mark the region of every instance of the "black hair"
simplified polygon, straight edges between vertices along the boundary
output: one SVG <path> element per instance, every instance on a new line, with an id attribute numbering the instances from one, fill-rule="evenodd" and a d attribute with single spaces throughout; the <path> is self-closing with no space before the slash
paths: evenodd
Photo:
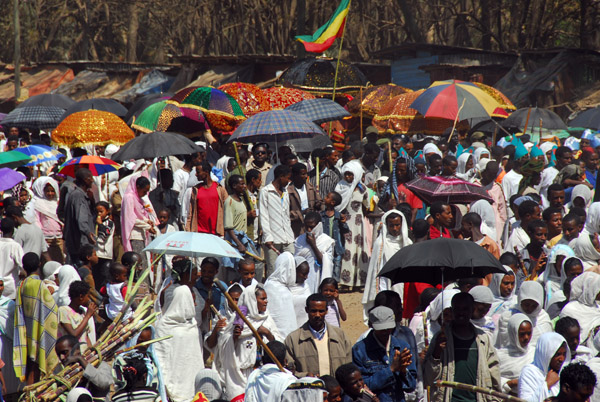
<path id="1" fill-rule="evenodd" d="M 465 302 L 471 304 L 469 305 L 473 305 L 475 302 L 473 297 L 470 293 L 466 292 L 461 292 L 456 294 L 452 297 L 451 304 L 452 307 L 461 302 Z"/>
<path id="2" fill-rule="evenodd" d="M 417 238 L 421 238 L 427 236 L 429 232 L 430 226 L 428 222 L 424 219 L 418 219 L 413 222 L 412 229 L 413 235 Z"/>
<path id="3" fill-rule="evenodd" d="M 321 292 L 323 287 L 327 285 L 332 285 L 337 291 L 338 287 L 338 281 L 331 277 L 327 277 L 329 278 L 324 278 L 321 282 L 319 286 L 319 292 Z"/>
<path id="4" fill-rule="evenodd" d="M 571 390 L 578 391 L 583 387 L 596 387 L 597 379 L 595 373 L 585 364 L 581 362 L 569 364 L 562 369 L 560 375 L 560 387 L 562 392 L 563 386 L 568 385 Z"/>
<path id="5" fill-rule="evenodd" d="M 295 176 L 300 174 L 302 170 L 307 170 L 307 168 L 305 164 L 301 163 L 296 163 L 291 167 L 292 175 Z"/>
<path id="6" fill-rule="evenodd" d="M 76 182 L 81 184 L 87 179 L 93 176 L 92 172 L 87 168 L 79 168 L 75 173 L 75 180 Z"/>
<path id="7" fill-rule="evenodd" d="M 336 369 L 335 374 L 335 378 L 343 389 L 347 384 L 348 378 L 352 373 L 356 372 L 360 372 L 359 368 L 355 364 L 351 363 L 347 363 L 340 366 Z"/>
<path id="8" fill-rule="evenodd" d="M 565 215 L 562 219 L 562 222 L 567 222 L 571 221 L 575 222 L 576 226 L 580 224 L 580 218 L 577 214 L 570 212 L 569 213 Z"/>
<path id="9" fill-rule="evenodd" d="M 364 147 L 364 153 L 380 153 L 380 149 L 379 146 L 374 143 L 367 143 Z"/>
<path id="10" fill-rule="evenodd" d="M 462 217 L 462 221 L 471 224 L 476 227 L 480 228 L 482 223 L 482 219 L 480 215 L 474 212 L 469 212 Z"/>
<path id="11" fill-rule="evenodd" d="M 541 196 L 537 193 L 532 192 L 527 195 L 535 202 L 539 205 L 541 205 L 542 201 L 542 200 Z"/>
<path id="12" fill-rule="evenodd" d="M 22 258 L 22 265 L 27 274 L 30 274 L 34 272 L 39 269 L 40 265 L 40 258 L 36 253 L 32 252 L 27 252 Z"/>
<path id="13" fill-rule="evenodd" d="M 402 309 L 402 302 L 400 296 L 397 292 L 389 290 L 385 290 L 379 292 L 376 296 L 374 302 L 374 307 L 383 306 L 388 307 L 394 310 L 398 308 Z"/>
<path id="14" fill-rule="evenodd" d="M 441 292 L 441 290 L 433 287 L 429 288 L 425 288 L 419 297 L 419 304 L 415 310 L 415 313 L 425 311 L 430 304 Z"/>
<path id="15" fill-rule="evenodd" d="M 266 346 L 270 349 L 275 358 L 283 365 L 285 361 L 286 357 L 286 353 L 287 351 L 285 346 L 282 342 L 275 340 L 268 342 Z M 268 364 L 270 363 L 275 364 L 275 362 L 271 359 L 270 355 L 265 353 L 263 357 L 263 364 Z"/>
<path id="16" fill-rule="evenodd" d="M 571 257 L 567 259 L 566 259 L 563 264 L 563 268 L 565 271 L 565 275 L 569 269 L 570 270 L 573 267 L 579 265 L 583 266 L 581 261 L 576 257 Z"/>
<path id="17" fill-rule="evenodd" d="M 114 262 L 110 264 L 109 269 L 109 273 L 110 277 L 114 279 L 119 274 L 123 271 L 127 272 L 127 267 L 124 265 L 117 262 Z"/>
<path id="18" fill-rule="evenodd" d="M 100 201 L 95 204 L 96 207 L 100 206 L 104 208 L 108 211 L 110 211 L 110 206 L 108 202 L 104 201 Z"/>
<path id="19" fill-rule="evenodd" d="M 23 210 L 15 205 L 13 205 L 5 209 L 5 216 L 13 218 L 22 218 L 23 216 Z"/>
<path id="20" fill-rule="evenodd" d="M 335 388 L 340 386 L 339 382 L 333 376 L 329 375 L 323 375 L 318 378 L 322 380 L 327 391 L 330 392 Z"/>
<path id="21" fill-rule="evenodd" d="M 306 307 L 309 308 L 311 302 L 327 302 L 327 299 L 320 293 L 313 293 L 315 294 L 311 294 L 306 300 Z M 323 280 L 325 281 L 327 278 Z M 321 283 L 320 287 L 322 285 Z"/>
<path id="22" fill-rule="evenodd" d="M 518 212 L 519 216 L 522 220 L 525 215 L 531 215 L 535 213 L 535 208 L 538 207 L 539 209 L 539 205 L 536 201 L 526 200 L 521 203 L 518 208 Z"/>
<path id="23" fill-rule="evenodd" d="M 444 157 L 442 161 L 443 165 L 444 166 L 448 166 L 453 163 L 456 162 L 457 162 L 457 158 L 455 156 L 451 155 L 448 155 Z"/>
<path id="24" fill-rule="evenodd" d="M 261 142 L 263 143 L 259 143 L 255 144 L 252 150 L 253 154 L 255 150 L 261 147 L 265 148 L 266 151 L 270 150 L 269 149 L 269 145 L 267 143 Z"/>
<path id="25" fill-rule="evenodd" d="M 243 293 L 243 290 L 241 286 L 237 283 L 235 283 L 229 288 L 228 293 L 230 294 L 234 292 L 237 293 Z"/>
<path id="26" fill-rule="evenodd" d="M 581 328 L 579 322 L 574 318 L 567 316 L 565 316 L 556 321 L 555 326 L 555 332 L 561 335 L 566 338 L 570 329 L 574 327 Z"/>
<path id="27" fill-rule="evenodd" d="M 133 251 L 127 251 L 129 252 L 125 252 L 121 258 L 121 263 L 126 266 L 132 267 L 137 261 L 136 257 L 139 257 L 139 254 Z"/>
<path id="28" fill-rule="evenodd" d="M 293 153 L 290 153 L 286 154 L 281 157 L 282 163 L 286 164 L 291 160 L 295 159 L 298 160 L 298 156 Z"/>
<path id="29" fill-rule="evenodd" d="M 83 262 L 86 263 L 88 260 L 93 254 L 94 250 L 94 246 L 93 246 L 89 244 L 83 244 L 85 245 L 81 245 L 78 254 L 79 259 Z"/>
<path id="30" fill-rule="evenodd" d="M 18 201 L 17 197 L 14 197 L 10 196 L 12 197 L 7 197 L 3 199 L 3 204 L 5 208 L 12 206 L 16 206 Z"/>
<path id="31" fill-rule="evenodd" d="M 238 267 L 241 265 L 245 266 L 254 265 L 255 265 L 255 261 L 253 259 L 249 258 L 244 258 L 238 261 Z"/>
<path id="32" fill-rule="evenodd" d="M 4 217 L 0 222 L 0 230 L 2 233 L 4 237 L 8 237 L 12 235 L 14 232 L 15 225 L 15 221 L 12 218 L 8 217 Z"/>
<path id="33" fill-rule="evenodd" d="M 83 281 L 79 280 L 80 281 L 75 281 L 70 284 L 68 291 L 68 295 L 71 300 L 73 300 L 81 296 L 87 295 L 91 289 L 89 284 Z"/>
<path id="34" fill-rule="evenodd" d="M 144 176 L 141 176 L 137 178 L 135 184 L 137 189 L 140 189 L 150 185 L 150 183 L 149 179 Z"/>
<path id="35" fill-rule="evenodd" d="M 252 169 L 248 170 L 245 177 L 247 182 L 250 182 L 255 179 L 261 177 L 261 173 L 259 170 L 255 169 Z"/>
<path id="36" fill-rule="evenodd" d="M 167 213 L 167 214 L 170 219 L 171 213 L 171 211 L 167 208 L 162 208 L 156 211 L 157 215 L 162 213 L 163 212 Z"/>
<path id="37" fill-rule="evenodd" d="M 550 185 L 547 190 L 547 194 L 550 195 L 551 192 L 559 191 L 563 191 L 565 190 L 563 185 L 558 183 L 554 183 Z"/>
<path id="38" fill-rule="evenodd" d="M 515 254 L 511 252 L 506 252 L 501 255 L 499 260 L 501 264 L 509 266 L 512 265 L 518 264 L 518 260 Z"/>
<path id="39" fill-rule="evenodd" d="M 192 261 L 186 258 L 182 258 L 175 260 L 172 264 L 172 276 L 175 282 L 179 283 L 186 273 L 190 272 L 193 267 Z"/>
<path id="40" fill-rule="evenodd" d="M 274 172 L 274 178 L 276 179 L 283 176 L 289 175 L 291 171 L 291 169 L 289 166 L 285 165 L 279 165 L 275 167 Z"/>
<path id="41" fill-rule="evenodd" d="M 430 155 L 427 159 L 428 163 L 429 166 L 433 165 L 433 163 L 438 161 L 442 161 L 442 157 L 437 154 L 433 153 L 435 154 Z"/>
<path id="42" fill-rule="evenodd" d="M 449 204 L 441 201 L 435 201 L 437 202 L 432 203 L 430 207 L 430 214 L 435 220 L 435 216 L 444 212 L 445 207 L 449 206 Z"/>
<path id="43" fill-rule="evenodd" d="M 572 150 L 568 147 L 564 146 L 560 146 L 556 148 L 555 153 L 556 159 L 561 158 L 567 153 L 572 153 Z"/>
<path id="44" fill-rule="evenodd" d="M 557 207 L 549 207 L 545 209 L 542 214 L 542 218 L 545 222 L 546 221 L 550 220 L 551 216 L 557 213 L 559 213 L 562 215 L 563 210 L 561 208 Z"/>
<path id="45" fill-rule="evenodd" d="M 141 356 L 133 354 L 128 356 L 124 357 L 125 364 L 121 366 L 120 370 L 125 384 L 123 389 L 128 391 L 132 391 L 136 385 L 138 383 L 143 380 L 144 376 L 147 375 L 147 367 L 145 361 Z"/>
<path id="46" fill-rule="evenodd" d="M 528 233 L 533 233 L 536 229 L 541 228 L 547 228 L 547 225 L 545 221 L 541 220 L 533 220 L 535 221 L 531 221 L 527 226 L 526 231 Z"/>
<path id="47" fill-rule="evenodd" d="M 318 223 L 322 222 L 322 220 L 321 216 L 318 212 L 314 211 L 310 211 L 305 214 L 304 219 L 305 222 L 308 221 L 314 222 L 318 224 Z"/>
<path id="48" fill-rule="evenodd" d="M 208 264 L 210 264 L 212 265 L 218 270 L 220 266 L 219 262 L 216 258 L 212 257 L 208 257 L 204 258 L 200 265 L 202 267 Z"/>
<path id="49" fill-rule="evenodd" d="M 212 167 L 208 161 L 204 159 L 198 167 L 204 172 L 209 173 L 212 171 Z"/>
<path id="50" fill-rule="evenodd" d="M 328 194 L 330 194 L 332 199 L 335 203 L 335 207 L 336 206 L 340 205 L 342 201 L 342 197 L 341 196 L 338 192 L 334 191 L 332 191 Z"/>
<path id="51" fill-rule="evenodd" d="M 60 344 L 58 343 L 68 342 L 68 345 L 72 348 L 79 344 L 79 341 L 75 336 L 67 334 L 62 336 L 58 338 L 55 344 L 56 345 Z"/>
<path id="52" fill-rule="evenodd" d="M 327 157 L 331 155 L 332 153 L 336 151 L 336 149 L 332 147 L 327 147 L 323 149 L 323 157 Z"/>
<path id="53" fill-rule="evenodd" d="M 228 178 L 227 183 L 230 188 L 234 188 L 232 187 L 239 182 L 244 180 L 242 176 L 237 174 L 233 174 Z"/>
<path id="54" fill-rule="evenodd" d="M 456 282 L 457 286 L 460 288 L 465 287 L 463 286 L 471 285 L 472 287 L 477 286 L 480 284 L 481 278 L 475 277 L 466 277 L 464 278 L 459 278 Z"/>
<path id="55" fill-rule="evenodd" d="M 574 214 L 579 216 L 579 225 L 581 222 L 585 222 L 587 218 L 587 213 L 585 209 L 577 207 L 572 207 L 569 211 L 570 214 Z"/>
<path id="56" fill-rule="evenodd" d="M 402 218 L 401 212 L 391 212 L 386 218 L 385 223 L 387 224 L 389 220 L 395 219 L 399 217 Z"/>

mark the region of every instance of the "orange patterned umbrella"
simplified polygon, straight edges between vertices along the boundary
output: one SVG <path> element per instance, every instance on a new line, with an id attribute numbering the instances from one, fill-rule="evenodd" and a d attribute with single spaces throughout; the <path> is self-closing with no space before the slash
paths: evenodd
<path id="1" fill-rule="evenodd" d="M 243 113 L 248 117 L 260 112 L 271 110 L 271 106 L 262 89 L 255 85 L 247 83 L 236 82 L 234 83 L 228 83 L 218 87 L 218 89 L 232 96 L 238 103 L 242 109 Z"/>
<path id="2" fill-rule="evenodd" d="M 357 117 L 362 110 L 363 116 L 372 117 L 377 114 L 382 107 L 391 99 L 396 96 L 413 91 L 411 89 L 395 85 L 396 84 L 386 84 L 367 88 L 362 93 L 362 102 L 361 99 L 360 94 L 347 104 L 348 111 Z"/>
<path id="3" fill-rule="evenodd" d="M 441 135 L 448 127 L 452 127 L 454 121 L 440 118 L 425 118 L 414 109 L 409 107 L 415 99 L 426 90 L 422 89 L 421 90 L 410 92 L 396 96 L 388 101 L 373 118 L 372 123 L 378 129 L 380 133 L 387 133 L 406 134 L 423 133 L 431 135 Z"/>
<path id="4" fill-rule="evenodd" d="M 472 82 L 477 86 L 493 98 L 500 104 L 502 109 L 511 110 L 515 110 L 517 109 L 507 96 L 495 88 L 482 83 L 476 82 Z M 506 114 L 502 114 L 496 117 L 507 117 Z"/>
<path id="5" fill-rule="evenodd" d="M 298 89 L 286 87 L 270 87 L 272 88 L 265 89 L 264 92 L 273 110 L 285 109 L 287 107 L 303 100 L 311 99 L 315 99 L 315 96 L 307 92 Z"/>
<path id="6" fill-rule="evenodd" d="M 109 112 L 94 110 L 88 110 L 71 114 L 64 119 L 52 133 L 52 141 L 58 145 L 63 145 L 71 147 L 79 147 L 87 145 L 105 145 L 109 144 L 122 145 L 135 137 L 134 133 L 121 118 Z"/>

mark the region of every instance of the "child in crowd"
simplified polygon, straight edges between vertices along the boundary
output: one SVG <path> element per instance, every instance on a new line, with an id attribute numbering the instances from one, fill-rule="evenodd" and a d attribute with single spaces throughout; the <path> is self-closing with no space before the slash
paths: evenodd
<path id="1" fill-rule="evenodd" d="M 325 317 L 326 323 L 340 328 L 340 321 L 346 321 L 347 317 L 341 301 L 339 298 L 338 282 L 333 278 L 324 278 L 319 287 L 319 291 L 327 300 L 327 313 Z"/>
<path id="2" fill-rule="evenodd" d="M 167 209 L 162 209 L 158 211 L 157 216 L 159 223 L 157 227 L 159 231 L 159 235 L 167 233 L 176 232 L 177 230 L 174 225 L 170 224 L 169 222 L 171 218 L 171 212 Z"/>
<path id="3" fill-rule="evenodd" d="M 83 350 L 90 347 L 96 343 L 96 338 L 95 327 L 93 317 L 97 310 L 97 306 L 94 302 L 90 301 L 90 285 L 83 281 L 74 281 L 69 287 L 69 297 L 71 301 L 68 306 L 62 306 L 58 308 L 59 323 L 58 336 L 71 335 L 78 339 L 83 345 Z"/>
<path id="4" fill-rule="evenodd" d="M 99 260 L 94 246 L 88 244 L 80 246 L 79 257 L 81 264 L 77 270 L 80 278 L 90 286 L 91 290 L 91 295 L 92 301 L 98 305 L 101 303 L 101 299 L 96 290 L 96 278 L 101 282 L 101 275 L 94 271 L 93 267 L 97 267 Z"/>
<path id="5" fill-rule="evenodd" d="M 97 214 L 96 221 L 96 231 L 97 235 L 96 244 L 96 253 L 98 257 L 98 262 L 93 268 L 94 281 L 98 289 L 106 283 L 108 279 L 108 268 L 113 259 L 113 239 L 115 232 L 115 225 L 112 219 L 110 211 L 111 211 L 109 204 L 105 201 L 101 201 L 96 204 L 96 210 Z"/>
<path id="6" fill-rule="evenodd" d="M 324 375 L 319 378 L 323 381 L 327 393 L 324 396 L 324 402 L 341 402 L 342 398 L 342 391 L 341 387 L 339 383 L 333 376 L 329 375 Z"/>
<path id="7" fill-rule="evenodd" d="M 111 321 L 116 317 L 123 307 L 125 303 L 125 296 L 127 292 L 128 269 L 124 265 L 117 263 L 111 263 L 109 270 L 110 280 L 100 291 L 101 294 L 108 297 L 108 302 L 105 307 L 106 311 L 106 315 Z M 132 313 L 131 307 L 125 314 L 125 318 L 128 318 Z"/>
<path id="8" fill-rule="evenodd" d="M 344 235 L 350 231 L 346 222 L 346 216 L 335 210 L 335 207 L 341 204 L 342 198 L 340 194 L 332 190 L 324 199 L 323 202 L 325 210 L 320 212 L 322 218 L 323 232 L 329 236 L 335 241 L 334 250 L 333 273 L 333 278 L 339 281 L 340 278 L 342 258 L 345 251 L 345 246 Z"/>
<path id="9" fill-rule="evenodd" d="M 352 363 L 347 363 L 337 368 L 335 374 L 335 378 L 340 385 L 343 391 L 343 402 L 367 402 L 374 401 L 378 402 L 379 400 L 376 396 L 365 384 L 361 373 L 358 367 Z"/>
<path id="10" fill-rule="evenodd" d="M 244 288 L 252 285 L 258 283 L 255 277 L 256 270 L 255 269 L 255 264 L 252 259 L 246 258 L 238 262 L 238 272 L 240 276 L 238 283 Z"/>

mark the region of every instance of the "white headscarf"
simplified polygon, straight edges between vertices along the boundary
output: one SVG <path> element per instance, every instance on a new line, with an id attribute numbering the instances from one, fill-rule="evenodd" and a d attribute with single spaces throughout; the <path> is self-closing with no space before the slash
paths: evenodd
<path id="1" fill-rule="evenodd" d="M 393 209 L 388 211 L 381 217 L 379 234 L 373 244 L 373 249 L 369 264 L 362 301 L 364 308 L 368 310 L 371 304 L 375 299 L 378 292 L 385 290 L 392 290 L 392 285 L 390 279 L 377 276 L 388 260 L 397 252 L 404 247 L 413 244 L 408 235 L 408 226 L 404 216 L 399 210 Z M 402 223 L 401 233 L 397 236 L 393 236 L 388 233 L 386 221 L 389 216 L 394 213 L 400 216 Z"/>
<path id="2" fill-rule="evenodd" d="M 508 323 L 508 345 L 497 350 L 498 358 L 500 362 L 501 377 L 506 378 L 510 380 L 518 378 L 524 366 L 532 362 L 535 350 L 535 346 L 530 342 L 524 347 L 521 346 L 518 337 L 518 332 L 521 325 L 525 322 L 532 323 L 525 314 L 517 313 L 511 317 Z"/>
<path id="3" fill-rule="evenodd" d="M 90 399 L 92 399 L 92 395 L 91 394 L 86 388 L 81 387 L 77 387 L 75 388 L 74 388 L 68 392 L 66 401 L 69 402 L 77 402 L 80 396 L 86 395 L 90 397 Z"/>
<path id="4" fill-rule="evenodd" d="M 590 233 L 595 233 L 600 232 L 600 202 L 593 202 L 587 212 L 587 217 L 585 225 L 585 229 Z"/>
<path id="5" fill-rule="evenodd" d="M 423 148 L 423 153 L 426 158 L 428 155 L 429 154 L 434 153 L 440 156 L 440 157 L 444 157 L 442 153 L 436 145 L 432 143 L 427 143 Z"/>
<path id="6" fill-rule="evenodd" d="M 265 282 L 264 288 L 267 293 L 269 301 L 267 309 L 269 314 L 273 319 L 283 337 L 285 337 L 290 333 L 298 328 L 294 306 L 290 301 L 294 298 L 290 289 L 295 285 L 296 275 L 296 266 L 294 256 L 288 252 L 284 252 L 278 256 L 275 262 L 275 270 Z"/>
<path id="7" fill-rule="evenodd" d="M 57 211 L 59 195 L 59 187 L 57 182 L 49 176 L 42 176 L 35 180 L 32 186 L 33 196 L 33 207 L 35 211 L 48 217 L 62 225 L 62 224 L 57 215 Z M 47 199 L 44 192 L 45 188 L 48 184 L 52 186 L 55 191 L 56 197 L 52 200 Z"/>
<path id="8" fill-rule="evenodd" d="M 572 244 L 572 248 L 576 256 L 582 260 L 583 265 L 584 269 L 597 265 L 600 258 L 600 252 L 598 252 L 591 241 L 590 237 L 595 232 L 590 232 L 586 229 L 585 229 L 579 234 L 578 238 L 574 239 L 570 244 Z M 586 222 L 586 227 L 589 225 Z M 588 214 L 588 221 L 590 216 Z M 595 206 L 592 204 L 592 208 Z M 590 210 L 591 213 L 591 207 Z"/>
<path id="9" fill-rule="evenodd" d="M 428 317 L 433 321 L 437 321 L 441 317 L 444 310 L 451 307 L 451 303 L 453 296 L 461 292 L 457 289 L 446 289 L 436 296 L 436 297 L 430 304 L 428 308 Z"/>
<path id="10" fill-rule="evenodd" d="M 315 238 L 317 247 L 321 252 L 322 256 L 321 265 L 317 264 L 316 257 L 312 248 L 308 243 L 306 239 L 307 233 L 302 234 L 295 240 L 295 255 L 304 257 L 309 264 L 310 270 L 306 283 L 312 293 L 317 293 L 322 279 L 332 276 L 333 268 L 333 256 L 335 241 L 330 237 L 323 233 L 323 226 L 321 221 L 311 231 Z"/>
<path id="11" fill-rule="evenodd" d="M 341 212 L 348 207 L 354 191 L 359 182 L 361 181 L 364 171 L 359 160 L 351 160 L 342 166 L 341 172 L 342 176 L 342 180 L 335 186 L 335 191 L 340 194 L 342 198 L 342 202 L 334 208 L 337 212 Z M 352 172 L 354 176 L 352 183 L 348 183 L 344 178 L 344 174 L 347 172 Z"/>
<path id="12" fill-rule="evenodd" d="M 490 282 L 488 286 L 492 292 L 494 296 L 495 300 L 488 314 L 490 316 L 498 315 L 509 309 L 511 306 L 517 302 L 516 290 L 517 288 L 517 279 L 510 267 L 506 266 L 503 267 L 507 270 L 508 274 L 493 274 Z M 515 281 L 515 285 L 510 295 L 506 297 L 501 295 L 500 286 L 503 279 L 506 275 L 510 275 L 514 277 Z"/>
<path id="13" fill-rule="evenodd" d="M 492 240 L 497 241 L 496 220 L 495 214 L 493 208 L 489 202 L 485 200 L 479 200 L 471 204 L 469 212 L 477 213 L 481 217 L 482 221 L 481 230 L 484 234 L 488 235 Z"/>
<path id="14" fill-rule="evenodd" d="M 53 296 L 58 306 L 68 306 L 70 303 L 70 298 L 68 294 L 70 285 L 76 281 L 80 281 L 81 278 L 77 271 L 73 266 L 69 265 L 63 265 L 59 270 L 57 275 L 59 283 L 59 290 L 53 294 Z"/>
<path id="15" fill-rule="evenodd" d="M 581 343 L 583 344 L 591 334 L 590 332 L 598 325 L 600 325 L 600 310 L 596 301 L 596 297 L 600 292 L 600 275 L 594 272 L 585 272 L 571 281 L 571 289 L 569 302 L 563 308 L 559 317 L 572 317 L 578 321 L 581 329 Z"/>
<path id="16" fill-rule="evenodd" d="M 585 203 L 585 208 L 589 207 L 593 197 L 592 190 L 589 189 L 589 187 L 583 184 L 579 184 L 574 187 L 571 196 L 571 200 L 568 205 L 569 208 L 573 207 L 573 201 L 577 198 L 582 198 Z"/>
<path id="17" fill-rule="evenodd" d="M 59 271 L 62 266 L 59 262 L 55 261 L 49 261 L 45 263 L 43 267 L 43 271 L 44 279 L 47 280 L 55 281 L 56 277 L 56 275 Z"/>
<path id="18" fill-rule="evenodd" d="M 490 156 L 490 151 L 486 148 L 478 148 L 474 151 L 473 155 L 473 159 L 474 165 L 477 165 L 478 161 L 487 154 L 487 158 L 491 157 Z"/>
<path id="19" fill-rule="evenodd" d="M 467 172 L 466 166 L 468 162 L 469 158 L 473 157 L 470 153 L 466 152 L 463 152 L 457 159 L 458 164 L 456 172 L 458 176 L 458 174 L 466 174 Z"/>
<path id="20" fill-rule="evenodd" d="M 295 283 L 290 289 L 292 293 L 293 297 L 293 301 L 296 317 L 297 327 L 301 326 L 308 320 L 308 316 L 305 310 L 306 300 L 312 293 L 306 281 L 302 284 Z M 300 256 L 295 256 L 294 259 L 296 268 L 304 262 L 308 263 L 304 257 Z"/>

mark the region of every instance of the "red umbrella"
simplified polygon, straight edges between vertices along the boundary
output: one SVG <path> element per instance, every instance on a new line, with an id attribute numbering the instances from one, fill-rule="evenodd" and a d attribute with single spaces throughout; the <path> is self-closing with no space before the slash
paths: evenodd
<path id="1" fill-rule="evenodd" d="M 406 183 L 406 187 L 426 203 L 431 204 L 438 201 L 445 202 L 451 204 L 467 204 L 482 199 L 492 202 L 494 202 L 487 192 L 481 185 L 469 182 L 458 178 L 454 176 L 447 177 L 441 176 L 423 176 Z"/>

